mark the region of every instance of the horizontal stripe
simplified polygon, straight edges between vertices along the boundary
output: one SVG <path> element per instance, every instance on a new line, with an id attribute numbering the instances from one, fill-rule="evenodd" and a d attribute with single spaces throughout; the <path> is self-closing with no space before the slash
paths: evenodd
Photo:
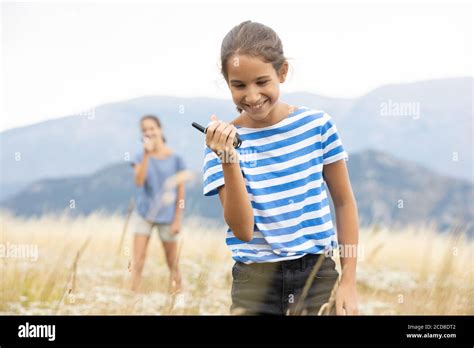
<path id="1" fill-rule="evenodd" d="M 274 216 L 302 209 L 304 206 L 322 202 L 323 200 L 327 199 L 327 195 L 325 190 L 317 194 L 311 194 L 299 195 L 303 197 L 297 200 L 297 201 L 290 198 L 284 198 L 284 204 L 277 207 L 266 207 L 266 203 L 260 204 L 262 206 L 267 209 L 257 209 L 253 208 L 254 216 L 263 217 Z M 308 190 L 317 192 L 316 190 L 312 190 Z M 253 207 L 254 202 L 251 201 Z"/>
<path id="2" fill-rule="evenodd" d="M 315 166 L 322 164 L 323 159 L 321 156 L 316 158 L 312 158 L 308 161 L 291 167 L 276 171 L 253 175 L 249 174 L 245 174 L 245 178 L 249 181 L 255 182 L 260 181 L 265 181 L 277 179 L 296 173 L 312 168 Z"/>
<path id="3" fill-rule="evenodd" d="M 255 222 L 258 224 L 266 224 L 280 222 L 298 217 L 306 213 L 317 211 L 322 209 L 322 207 L 329 205 L 328 199 L 324 199 L 323 201 L 312 204 L 306 205 L 299 209 L 275 215 L 269 216 L 255 216 Z"/>
<path id="4" fill-rule="evenodd" d="M 250 250 L 254 250 L 261 245 L 268 245 L 275 250 L 280 249 L 284 249 L 301 245 L 308 241 L 322 241 L 328 238 L 331 238 L 333 234 L 331 229 L 316 233 L 310 233 L 294 239 L 290 241 L 282 242 L 274 242 L 276 243 L 266 242 L 264 238 L 259 238 L 258 242 L 252 243 L 244 243 L 236 238 L 232 238 L 226 239 L 227 245 L 232 246 L 234 249 L 238 247 L 244 247 Z"/>
<path id="5" fill-rule="evenodd" d="M 284 206 L 289 204 L 293 204 L 301 202 L 309 196 L 314 196 L 321 195 L 322 191 L 321 187 L 310 188 L 310 185 L 308 185 L 309 189 L 303 193 L 290 196 L 283 198 L 270 201 L 261 202 L 257 202 L 253 201 L 251 202 L 253 209 L 254 207 L 254 212 L 260 213 L 260 211 L 273 209 Z M 312 183 L 317 183 L 316 181 Z"/>
<path id="6" fill-rule="evenodd" d="M 277 235 L 271 236 L 267 234 L 265 238 L 268 243 L 288 242 L 307 234 L 323 232 L 329 230 L 333 229 L 332 219 L 328 219 L 323 223 L 315 225 L 311 223 L 299 228 L 296 232 L 292 233 L 283 234 L 281 233 Z M 329 213 L 329 209 L 326 209 L 326 213 Z M 320 214 L 320 216 L 326 216 L 326 214 Z M 264 234 L 267 231 L 262 229 Z"/>
<path id="7" fill-rule="evenodd" d="M 296 187 L 302 186 L 313 180 L 318 180 L 322 179 L 322 172 L 317 172 L 309 175 L 303 178 L 289 182 L 283 184 L 271 186 L 263 188 L 255 188 L 251 187 L 251 182 L 246 186 L 248 192 L 255 196 L 260 195 L 265 195 L 274 193 L 278 192 L 278 193 L 292 189 Z"/>
<path id="8" fill-rule="evenodd" d="M 259 229 L 264 235 L 269 236 L 280 236 L 286 234 L 291 234 L 296 232 L 300 229 L 306 227 L 312 227 L 320 225 L 326 222 L 331 221 L 331 214 L 329 213 L 327 214 L 316 218 L 300 221 L 296 224 L 292 226 L 287 226 L 279 228 L 274 228 L 270 230 L 264 230 L 259 227 Z"/>

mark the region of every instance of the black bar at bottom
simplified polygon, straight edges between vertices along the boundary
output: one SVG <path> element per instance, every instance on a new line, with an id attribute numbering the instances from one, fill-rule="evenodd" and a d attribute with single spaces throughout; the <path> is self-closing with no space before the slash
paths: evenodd
<path id="1" fill-rule="evenodd" d="M 7 348 L 12 346 L 70 344 L 131 344 L 135 346 L 141 343 L 157 344 L 162 343 L 217 344 L 268 344 L 273 342 L 293 346 L 297 343 L 314 345 L 315 343 L 336 344 L 402 344 L 431 346 L 435 345 L 464 346 L 473 346 L 473 323 L 472 316 L 350 316 L 250 317 L 228 316 L 66 316 L 0 316 L 0 348 Z M 54 341 L 52 335 L 52 326 L 44 325 L 54 325 Z M 44 337 L 30 337 L 40 335 Z"/>

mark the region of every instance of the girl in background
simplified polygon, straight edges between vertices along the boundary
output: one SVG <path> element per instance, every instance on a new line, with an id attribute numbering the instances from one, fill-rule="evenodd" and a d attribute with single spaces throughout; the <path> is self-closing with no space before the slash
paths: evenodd
<path id="1" fill-rule="evenodd" d="M 295 313 L 318 314 L 323 304 L 329 300 L 331 292 L 340 277 L 330 253 L 339 246 L 358 246 L 358 219 L 356 203 L 353 195 L 345 162 L 348 158 L 332 118 L 327 113 L 305 107 L 292 106 L 280 100 L 280 84 L 286 80 L 288 66 L 279 37 L 272 29 L 262 24 L 246 21 L 233 28 L 225 37 L 221 47 L 221 61 L 222 71 L 240 115 L 230 123 L 221 121 L 213 114 L 207 129 L 204 168 L 204 194 L 208 196 L 218 194 L 228 226 L 226 241 L 235 262 L 232 271 L 232 312 L 250 314 L 272 314 L 281 315 Z M 334 314 L 357 314 L 356 271 L 356 255 L 340 255 L 342 272 L 337 292 Z M 337 238 L 332 224 L 330 207 L 325 184 L 329 188 L 336 212 Z M 237 130 L 243 142 L 240 148 L 234 149 L 232 144 Z M 321 255 L 322 261 L 315 278 L 309 276 Z M 308 281 L 309 287 L 303 296 L 303 289 Z"/>
<path id="2" fill-rule="evenodd" d="M 166 144 L 160 121 L 155 115 L 146 115 L 139 120 L 144 143 L 143 150 L 138 153 L 132 161 L 134 169 L 134 180 L 139 189 L 136 199 L 136 208 L 133 218 L 134 233 L 132 275 L 132 290 L 136 292 L 139 288 L 146 255 L 147 246 L 153 229 L 157 228 L 165 252 L 166 260 L 170 272 L 169 289 L 170 293 L 179 293 L 182 289 L 181 277 L 178 265 L 178 254 L 177 241 L 181 226 L 182 214 L 184 203 L 184 183 L 177 180 L 179 173 L 185 169 L 184 163 L 181 157 L 173 152 Z"/>

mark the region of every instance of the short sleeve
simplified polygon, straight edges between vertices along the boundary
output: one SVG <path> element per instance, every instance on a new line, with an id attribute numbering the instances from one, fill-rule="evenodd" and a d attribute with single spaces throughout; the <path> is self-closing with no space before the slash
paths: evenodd
<path id="1" fill-rule="evenodd" d="M 221 161 L 218 157 L 210 148 L 206 146 L 204 153 L 203 176 L 203 194 L 206 196 L 212 196 L 218 194 L 218 188 L 224 185 L 224 179 L 222 165 Z"/>
<path id="2" fill-rule="evenodd" d="M 329 164 L 337 161 L 343 159 L 347 161 L 349 156 L 345 150 L 335 124 L 331 116 L 324 112 L 323 119 L 321 130 L 321 141 L 323 156 L 323 165 Z"/>
<path id="3" fill-rule="evenodd" d="M 186 168 L 183 158 L 179 155 L 177 155 L 177 172 L 179 172 L 185 170 Z"/>
<path id="4" fill-rule="evenodd" d="M 137 164 L 142 162 L 143 153 L 140 151 L 141 152 L 137 152 L 132 158 L 130 162 L 130 163 L 132 167 Z"/>

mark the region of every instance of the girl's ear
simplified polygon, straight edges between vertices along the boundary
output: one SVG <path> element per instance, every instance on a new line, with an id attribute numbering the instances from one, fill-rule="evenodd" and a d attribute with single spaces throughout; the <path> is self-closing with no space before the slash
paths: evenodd
<path id="1" fill-rule="evenodd" d="M 288 71 L 289 66 L 288 61 L 285 60 L 285 61 L 282 65 L 279 71 L 278 76 L 280 84 L 285 82 Z"/>

